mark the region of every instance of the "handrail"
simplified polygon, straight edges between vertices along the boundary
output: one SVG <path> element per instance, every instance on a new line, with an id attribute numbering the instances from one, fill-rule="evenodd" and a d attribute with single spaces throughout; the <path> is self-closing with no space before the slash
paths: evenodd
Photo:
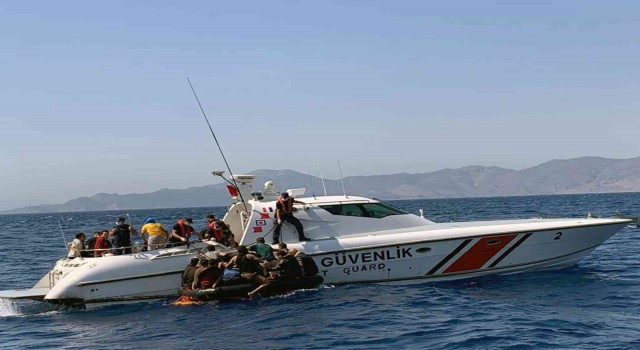
<path id="1" fill-rule="evenodd" d="M 124 253 L 125 249 L 131 248 L 132 251 L 131 254 L 135 254 L 150 250 L 148 249 L 149 245 L 139 245 L 135 244 L 131 246 L 120 247 L 114 248 L 113 247 L 109 248 L 99 249 L 105 252 L 102 254 L 110 254 L 105 256 L 110 256 L 114 255 L 112 252 L 117 249 L 122 251 Z M 182 246 L 186 247 L 189 249 L 194 249 L 193 244 L 198 243 L 206 242 L 206 240 L 194 240 L 192 241 L 183 242 L 177 243 L 171 243 L 167 242 L 164 247 L 159 248 L 154 250 L 179 247 Z M 96 250 L 94 249 L 80 249 L 81 256 L 77 258 L 84 258 L 101 257 L 106 255 L 96 256 L 82 256 L 83 252 L 87 253 L 91 253 L 95 254 Z M 224 246 L 222 243 L 218 242 L 220 244 Z M 124 255 L 128 255 L 128 254 L 121 254 Z"/>

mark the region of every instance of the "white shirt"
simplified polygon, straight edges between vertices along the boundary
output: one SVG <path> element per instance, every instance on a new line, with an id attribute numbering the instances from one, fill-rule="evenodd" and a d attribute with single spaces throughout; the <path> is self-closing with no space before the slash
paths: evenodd
<path id="1" fill-rule="evenodd" d="M 212 260 L 214 259 L 218 259 L 218 256 L 219 252 L 217 251 L 207 251 L 204 255 L 207 257 Z"/>
<path id="2" fill-rule="evenodd" d="M 80 252 L 83 248 L 83 243 L 80 239 L 76 238 L 72 241 L 68 254 L 68 257 L 71 258 L 80 257 Z"/>

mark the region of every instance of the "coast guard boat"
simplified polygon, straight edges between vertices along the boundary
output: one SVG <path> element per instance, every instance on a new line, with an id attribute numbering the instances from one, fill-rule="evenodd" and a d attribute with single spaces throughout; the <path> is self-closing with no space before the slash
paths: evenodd
<path id="1" fill-rule="evenodd" d="M 296 229 L 287 222 L 283 226 L 281 240 L 314 258 L 327 285 L 360 282 L 415 283 L 460 279 L 493 274 L 507 274 L 543 269 L 557 269 L 574 265 L 632 220 L 615 218 L 597 218 L 533 219 L 444 223 L 435 223 L 420 216 L 405 212 L 375 199 L 355 196 L 318 196 L 304 197 L 304 189 L 289 189 L 288 193 L 305 204 L 296 204 L 296 216 L 302 223 L 309 241 L 298 242 Z M 215 241 L 193 242 L 189 245 L 123 255 L 92 258 L 61 259 L 32 289 L 0 292 L 0 298 L 26 298 L 89 307 L 111 303 L 127 303 L 176 295 L 184 267 L 210 243 L 229 250 Z M 237 187 L 232 188 L 233 203 L 223 219 L 239 239 L 240 244 L 251 245 L 258 236 L 270 242 L 273 234 L 275 209 L 279 194 L 273 182 L 266 182 L 263 192 L 252 192 L 254 175 L 233 176 Z"/>

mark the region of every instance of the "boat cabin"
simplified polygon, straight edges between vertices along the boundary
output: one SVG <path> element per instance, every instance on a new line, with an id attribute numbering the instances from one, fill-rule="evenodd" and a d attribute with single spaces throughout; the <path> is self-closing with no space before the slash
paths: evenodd
<path id="1" fill-rule="evenodd" d="M 312 240 L 334 238 L 343 236 L 433 224 L 434 223 L 421 217 L 404 211 L 374 199 L 355 196 L 319 196 L 305 197 L 305 188 L 285 190 L 288 194 L 305 205 L 294 203 L 294 215 L 300 220 L 304 227 L 305 235 Z M 237 196 L 233 197 L 234 203 L 224 217 L 225 222 L 235 234 L 239 244 L 247 245 L 255 242 L 256 237 L 264 237 L 267 242 L 271 242 L 276 223 L 275 214 L 277 201 L 280 195 L 272 181 L 266 181 L 263 192 L 252 192 L 252 184 L 256 177 L 243 175 L 238 183 Z M 297 233 L 292 225 L 285 223 L 282 229 L 281 242 L 292 242 L 297 241 Z"/>

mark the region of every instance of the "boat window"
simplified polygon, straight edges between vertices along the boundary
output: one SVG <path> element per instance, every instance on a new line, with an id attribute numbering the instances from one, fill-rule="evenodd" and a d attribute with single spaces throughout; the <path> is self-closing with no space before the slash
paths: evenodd
<path id="1" fill-rule="evenodd" d="M 379 203 L 359 203 L 355 204 L 346 204 L 324 205 L 319 206 L 334 215 L 378 218 L 382 218 L 392 215 L 402 215 L 407 213 L 403 211 L 385 204 Z"/>
<path id="2" fill-rule="evenodd" d="M 369 216 L 377 218 L 382 218 L 387 216 L 396 215 L 400 215 L 409 214 L 406 212 L 391 206 L 381 203 L 366 203 L 362 204 L 363 208 L 369 213 Z"/>

